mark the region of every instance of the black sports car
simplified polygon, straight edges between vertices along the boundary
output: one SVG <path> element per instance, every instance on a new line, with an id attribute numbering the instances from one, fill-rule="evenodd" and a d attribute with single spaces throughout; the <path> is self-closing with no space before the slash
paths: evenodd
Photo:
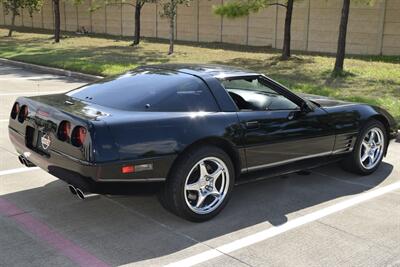
<path id="1" fill-rule="evenodd" d="M 13 107 L 9 122 L 9 137 L 19 154 L 20 162 L 28 166 L 38 166 L 68 183 L 72 192 L 83 198 L 86 192 L 108 193 L 115 183 L 134 187 L 136 182 L 165 182 L 161 196 L 163 205 L 175 213 L 190 220 L 199 221 L 207 220 L 221 211 L 229 199 L 234 185 L 243 174 L 263 169 L 263 175 L 274 175 L 307 169 L 339 159 L 347 170 L 363 175 L 370 174 L 376 170 L 387 150 L 389 142 L 397 133 L 395 119 L 383 109 L 369 105 L 344 102 L 322 97 L 296 94 L 262 74 L 230 67 L 210 65 L 156 65 L 140 67 L 117 77 L 105 79 L 62 94 L 18 98 Z"/>

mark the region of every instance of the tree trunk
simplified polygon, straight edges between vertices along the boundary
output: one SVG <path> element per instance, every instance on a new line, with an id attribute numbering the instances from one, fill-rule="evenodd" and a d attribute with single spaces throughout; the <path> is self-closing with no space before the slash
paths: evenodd
<path id="1" fill-rule="evenodd" d="M 168 55 L 170 55 L 174 53 L 174 43 L 175 33 L 174 35 L 175 29 L 175 19 L 176 15 L 174 14 L 170 19 L 170 29 L 169 44 L 169 50 Z"/>
<path id="2" fill-rule="evenodd" d="M 139 0 L 136 1 L 135 12 L 135 25 L 133 45 L 138 45 L 140 42 L 141 32 L 140 34 L 141 26 L 141 18 L 140 20 L 141 15 L 141 11 L 142 5 Z"/>
<path id="3" fill-rule="evenodd" d="M 11 26 L 8 33 L 8 37 L 11 37 L 15 27 L 15 21 L 16 13 L 13 9 L 12 13 Z"/>
<path id="4" fill-rule="evenodd" d="M 337 49 L 336 60 L 334 70 L 333 69 L 334 74 L 338 74 L 342 72 L 343 72 L 343 68 L 345 56 L 346 42 L 347 29 L 349 13 L 350 5 L 350 0 L 343 0 L 343 4 L 341 18 L 339 30 L 338 44 Z"/>
<path id="5" fill-rule="evenodd" d="M 282 59 L 285 60 L 289 59 L 291 55 L 291 27 L 293 8 L 293 4 L 294 0 L 288 0 L 287 2 L 286 15 L 285 20 L 284 39 L 282 54 Z"/>
<path id="6" fill-rule="evenodd" d="M 60 39 L 60 5 L 60 0 L 53 0 L 54 6 L 54 41 L 55 43 L 59 43 Z"/>

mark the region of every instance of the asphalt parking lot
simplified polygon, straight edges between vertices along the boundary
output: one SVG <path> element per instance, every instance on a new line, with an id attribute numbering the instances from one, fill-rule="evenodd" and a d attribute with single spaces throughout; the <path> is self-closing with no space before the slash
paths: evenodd
<path id="1" fill-rule="evenodd" d="M 22 167 L 8 138 L 7 128 L 9 113 L 16 97 L 20 95 L 32 95 L 66 91 L 83 83 L 70 78 L 32 72 L 10 66 L 0 65 L 0 266 L 165 266 L 188 266 L 196 264 L 200 266 L 400 266 L 400 143 L 392 142 L 388 154 L 379 170 L 373 175 L 362 177 L 346 173 L 335 164 L 313 170 L 309 175 L 292 174 L 237 186 L 230 202 L 218 217 L 206 223 L 191 223 L 174 216 L 163 209 L 152 191 L 137 185 L 135 194 L 127 196 L 104 196 L 94 195 L 83 201 L 70 194 L 65 184 L 39 169 Z"/>

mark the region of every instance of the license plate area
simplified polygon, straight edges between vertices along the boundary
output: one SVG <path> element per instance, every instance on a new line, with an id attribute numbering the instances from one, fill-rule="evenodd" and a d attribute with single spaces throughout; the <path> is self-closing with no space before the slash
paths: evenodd
<path id="1" fill-rule="evenodd" d="M 26 131 L 26 146 L 29 148 L 42 155 L 49 156 L 49 152 L 48 151 L 50 144 L 50 140 L 48 135 L 42 131 L 36 129 L 30 126 L 27 126 Z"/>
<path id="2" fill-rule="evenodd" d="M 37 141 L 36 148 L 40 150 L 41 152 L 46 153 L 50 145 L 50 140 L 48 134 L 45 133 L 41 131 L 38 131 L 37 137 Z"/>

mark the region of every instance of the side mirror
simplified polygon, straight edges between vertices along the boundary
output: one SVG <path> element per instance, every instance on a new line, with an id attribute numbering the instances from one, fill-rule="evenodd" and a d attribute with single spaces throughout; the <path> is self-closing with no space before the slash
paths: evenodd
<path id="1" fill-rule="evenodd" d="M 304 113 L 308 113 L 313 111 L 314 110 L 313 107 L 312 107 L 305 101 L 303 101 L 300 107 L 301 112 Z"/>

